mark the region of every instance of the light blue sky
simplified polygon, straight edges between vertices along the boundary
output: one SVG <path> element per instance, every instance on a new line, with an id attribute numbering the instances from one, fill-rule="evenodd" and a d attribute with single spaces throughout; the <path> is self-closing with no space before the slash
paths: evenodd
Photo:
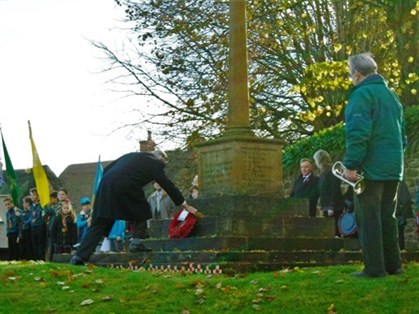
<path id="1" fill-rule="evenodd" d="M 102 160 L 112 160 L 129 151 L 138 150 L 138 140 L 146 138 L 146 130 L 140 130 L 130 138 L 126 138 L 126 130 L 108 135 L 123 123 L 129 123 L 133 116 L 130 112 L 128 100 L 121 99 L 119 95 L 109 92 L 104 83 L 109 77 L 94 73 L 104 68 L 101 52 L 89 44 L 85 38 L 104 42 L 111 47 L 120 45 L 125 35 L 116 27 L 121 25 L 119 21 L 123 16 L 123 9 L 116 6 L 113 0 L 0 0 L 0 122 L 8 150 L 15 169 L 32 168 L 32 158 L 28 132 L 27 120 L 31 121 L 34 140 L 42 163 L 48 165 L 58 175 L 70 164 L 89 162 L 96 162 L 100 154 Z M 0 148 L 0 157 L 4 165 L 3 153 Z"/>

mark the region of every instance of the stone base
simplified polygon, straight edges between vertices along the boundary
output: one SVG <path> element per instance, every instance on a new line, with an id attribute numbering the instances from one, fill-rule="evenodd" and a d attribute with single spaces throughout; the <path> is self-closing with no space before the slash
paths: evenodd
<path id="1" fill-rule="evenodd" d="M 198 175 L 200 195 L 204 197 L 215 196 L 242 195 L 257 196 L 266 195 L 282 197 L 282 147 L 283 141 L 262 139 L 253 136 L 239 135 L 230 135 L 219 139 L 203 143 L 198 145 Z"/>

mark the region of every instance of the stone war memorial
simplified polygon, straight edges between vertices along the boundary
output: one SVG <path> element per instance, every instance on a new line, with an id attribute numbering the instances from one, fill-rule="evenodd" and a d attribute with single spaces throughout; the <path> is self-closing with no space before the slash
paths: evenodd
<path id="1" fill-rule="evenodd" d="M 230 54 L 228 97 L 229 101 L 228 120 L 224 134 L 218 139 L 202 143 L 197 146 L 199 198 L 187 201 L 206 216 L 199 219 L 188 237 L 180 239 L 169 238 L 168 227 L 171 219 L 153 219 L 149 221 L 149 238 L 143 241 L 146 246 L 152 248 L 152 252 L 129 253 L 125 252 L 116 254 L 94 253 L 89 261 L 96 265 L 117 265 L 128 267 L 165 270 L 174 269 L 199 272 L 240 272 L 273 270 L 285 267 L 345 264 L 361 260 L 361 252 L 356 238 L 334 238 L 334 220 L 325 218 L 309 218 L 307 212 L 308 200 L 289 198 L 283 192 L 281 157 L 284 141 L 259 138 L 251 131 L 249 120 L 249 99 L 247 65 L 246 31 L 246 9 L 245 0 L 230 1 L 229 43 Z M 403 260 L 413 260 L 417 254 L 417 248 L 403 252 Z M 56 262 L 69 262 L 69 255 L 53 256 Z"/>

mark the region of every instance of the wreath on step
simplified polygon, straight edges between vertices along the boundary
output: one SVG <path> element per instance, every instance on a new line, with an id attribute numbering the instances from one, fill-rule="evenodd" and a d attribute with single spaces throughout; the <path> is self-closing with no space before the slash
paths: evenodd
<path id="1" fill-rule="evenodd" d="M 185 219 L 184 220 L 180 220 L 178 219 L 184 210 L 183 209 L 176 213 L 175 215 L 171 221 L 170 222 L 168 228 L 169 238 L 184 238 L 188 236 L 193 229 L 198 219 L 198 217 L 193 214 L 189 213 L 187 215 Z"/>

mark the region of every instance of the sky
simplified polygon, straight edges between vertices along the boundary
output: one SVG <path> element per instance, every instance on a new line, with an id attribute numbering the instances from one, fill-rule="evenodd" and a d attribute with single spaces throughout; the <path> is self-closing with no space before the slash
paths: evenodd
<path id="1" fill-rule="evenodd" d="M 104 42 L 109 48 L 121 46 L 127 35 L 121 29 L 124 15 L 123 8 L 116 6 L 114 0 L 0 0 L 0 124 L 9 155 L 15 170 L 32 168 L 32 155 L 27 120 L 31 122 L 33 137 L 42 165 L 48 165 L 57 176 L 70 164 L 97 162 L 100 155 L 102 161 L 113 160 L 126 153 L 139 150 L 139 140 L 147 139 L 147 130 L 137 130 L 134 135 L 129 135 L 127 129 L 117 130 L 132 118 L 132 101 L 110 90 L 105 83 L 109 78 L 99 72 L 106 67 L 102 52 L 90 44 L 88 40 Z M 0 161 L 4 164 L 4 155 L 0 145 Z"/>

